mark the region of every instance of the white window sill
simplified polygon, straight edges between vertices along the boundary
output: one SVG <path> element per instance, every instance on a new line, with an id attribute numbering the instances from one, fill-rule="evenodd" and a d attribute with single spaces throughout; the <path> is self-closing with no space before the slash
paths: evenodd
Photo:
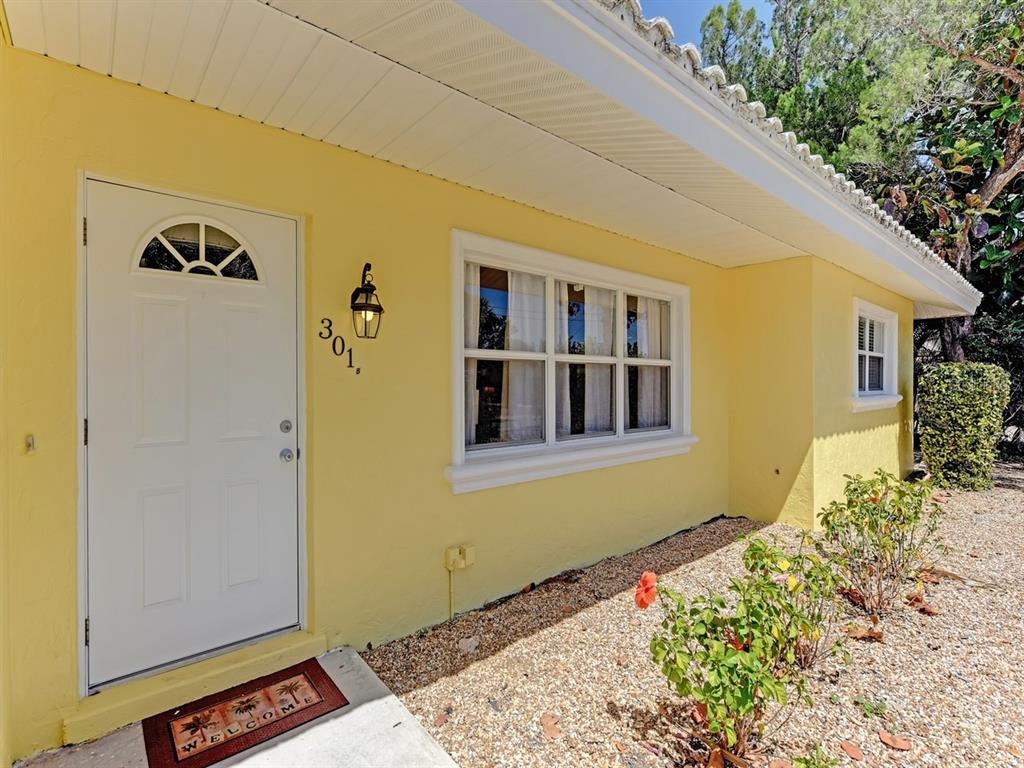
<path id="1" fill-rule="evenodd" d="M 457 494 L 641 461 L 687 453 L 698 440 L 694 435 L 675 435 L 648 439 L 622 440 L 593 447 L 570 446 L 539 449 L 531 453 L 496 457 L 470 456 L 465 464 L 446 467 L 445 474 L 452 486 L 453 492 Z"/>
<path id="2" fill-rule="evenodd" d="M 873 395 L 860 395 L 851 397 L 852 411 L 856 413 L 886 409 L 895 407 L 903 400 L 903 396 L 898 394 L 877 394 Z"/>

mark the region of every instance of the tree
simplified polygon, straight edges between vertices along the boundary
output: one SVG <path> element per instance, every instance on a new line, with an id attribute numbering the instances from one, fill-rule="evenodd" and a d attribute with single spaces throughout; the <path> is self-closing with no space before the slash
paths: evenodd
<path id="1" fill-rule="evenodd" d="M 721 66 L 729 82 L 742 84 L 749 91 L 754 87 L 757 71 L 765 54 L 765 28 L 753 8 L 744 10 L 740 0 L 730 0 L 728 6 L 715 5 L 702 22 L 701 27 L 703 60 L 708 64 Z"/>
<path id="2" fill-rule="evenodd" d="M 1006 364 L 1014 377 L 1010 417 L 1024 427 L 1024 365 L 1011 363 L 1020 352 L 1024 325 L 1024 56 L 1024 4 L 1018 0 L 773 0 L 770 52 L 733 65 L 739 72 L 754 67 L 752 97 L 760 100 L 827 161 L 875 197 L 892 214 L 984 293 L 977 318 L 951 318 L 921 323 L 915 334 L 921 356 L 953 361 L 975 359 Z"/>

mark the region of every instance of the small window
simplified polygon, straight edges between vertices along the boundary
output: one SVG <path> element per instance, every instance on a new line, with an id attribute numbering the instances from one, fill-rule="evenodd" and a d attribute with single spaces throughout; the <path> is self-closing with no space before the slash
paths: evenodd
<path id="1" fill-rule="evenodd" d="M 254 263 L 249 253 L 236 239 L 216 226 L 202 222 L 186 222 L 167 227 L 152 237 L 143 250 L 138 265 L 142 269 L 203 275 L 241 280 L 259 281 L 259 277 Z"/>
<path id="2" fill-rule="evenodd" d="M 884 354 L 886 323 L 869 317 L 858 316 L 858 393 L 880 393 L 885 391 L 885 358 Z"/>
<path id="3" fill-rule="evenodd" d="M 902 399 L 898 394 L 897 348 L 898 342 L 898 316 L 894 312 L 857 299 L 854 303 L 855 328 L 854 387 L 854 411 L 871 410 L 893 406 Z"/>

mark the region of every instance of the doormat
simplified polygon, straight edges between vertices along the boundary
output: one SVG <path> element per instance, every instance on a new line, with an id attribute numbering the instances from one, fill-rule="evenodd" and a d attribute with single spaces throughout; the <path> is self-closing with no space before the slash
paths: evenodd
<path id="1" fill-rule="evenodd" d="M 257 745 L 348 704 L 348 701 L 315 659 L 310 659 L 286 669 L 208 696 L 146 719 L 142 722 L 149 768 L 204 768 Z"/>

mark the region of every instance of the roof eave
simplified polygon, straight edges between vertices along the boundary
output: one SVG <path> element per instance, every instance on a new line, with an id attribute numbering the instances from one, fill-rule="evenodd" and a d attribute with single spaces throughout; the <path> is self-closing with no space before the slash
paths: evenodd
<path id="1" fill-rule="evenodd" d="M 489 0 L 456 0 L 460 5 L 582 79 L 733 172 L 744 177 L 815 220 L 871 257 L 908 277 L 919 289 L 908 293 L 929 317 L 935 312 L 953 315 L 974 313 L 981 295 L 957 273 L 929 253 L 927 247 L 882 213 L 859 190 L 855 191 L 866 207 L 857 207 L 837 193 L 824 174 L 807 162 L 798 162 L 791 151 L 792 133 L 771 136 L 736 113 L 704 80 L 694 76 L 690 56 L 681 56 L 676 62 L 592 0 L 541 0 L 535 3 L 494 3 Z"/>

